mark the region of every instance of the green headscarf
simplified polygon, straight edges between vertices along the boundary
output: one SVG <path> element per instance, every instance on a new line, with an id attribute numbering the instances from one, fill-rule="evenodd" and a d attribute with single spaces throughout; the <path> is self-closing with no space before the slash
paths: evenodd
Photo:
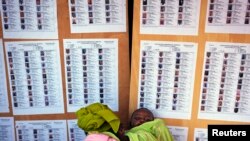
<path id="1" fill-rule="evenodd" d="M 120 124 L 120 120 L 107 105 L 104 105 L 100 103 L 94 103 L 86 107 L 84 107 L 80 109 L 76 112 L 77 119 L 78 119 L 77 123 L 80 128 L 87 132 L 93 131 L 104 132 L 110 130 L 108 129 L 112 129 L 116 134 L 117 132 Z"/>

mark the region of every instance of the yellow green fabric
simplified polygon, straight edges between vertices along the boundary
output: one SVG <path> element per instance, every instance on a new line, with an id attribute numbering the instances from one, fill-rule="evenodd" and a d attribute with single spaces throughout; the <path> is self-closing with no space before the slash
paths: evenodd
<path id="1" fill-rule="evenodd" d="M 111 137 L 117 140 L 118 141 L 120 141 L 119 137 L 118 139 L 117 136 L 110 132 L 102 132 L 102 133 Z"/>
<path id="2" fill-rule="evenodd" d="M 87 132 L 94 131 L 103 132 L 107 131 L 111 129 L 116 133 L 117 133 L 120 124 L 120 120 L 113 112 L 108 106 L 100 103 L 94 103 L 86 107 L 84 107 L 80 109 L 76 112 L 77 119 L 77 123 L 79 127 L 80 128 Z"/>
<path id="3" fill-rule="evenodd" d="M 133 128 L 126 132 L 126 136 L 128 136 L 130 141 L 174 141 L 174 139 L 169 130 L 164 123 L 164 121 L 160 119 L 156 119 L 153 121 L 147 122 L 139 126 Z"/>

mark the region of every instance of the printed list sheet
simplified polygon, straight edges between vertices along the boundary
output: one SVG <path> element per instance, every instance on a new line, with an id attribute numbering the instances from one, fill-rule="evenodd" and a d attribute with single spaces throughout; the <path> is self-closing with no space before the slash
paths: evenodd
<path id="1" fill-rule="evenodd" d="M 56 0 L 1 0 L 0 6 L 1 6 L 2 27 L 3 31 L 3 37 L 6 38 L 16 38 L 27 39 L 25 38 L 34 39 L 56 39 L 58 38 L 57 15 L 57 5 Z"/>
<path id="2" fill-rule="evenodd" d="M 61 71 L 59 51 L 59 45 L 58 41 L 26 41 L 21 42 L 5 42 L 7 61 L 10 90 L 13 112 L 14 115 L 44 114 L 64 113 L 63 95 L 62 90 Z"/>
<path id="3" fill-rule="evenodd" d="M 156 117 L 170 118 L 185 119 L 191 119 L 191 110 L 193 95 L 193 91 L 194 79 L 196 60 L 197 48 L 197 44 L 193 43 L 175 42 L 153 41 L 141 41 L 140 68 L 139 84 L 138 101 L 138 107 L 144 107 L 148 108 L 153 111 Z"/>
<path id="4" fill-rule="evenodd" d="M 69 9 L 71 32 L 74 33 L 84 33 L 103 32 L 125 32 L 126 30 L 126 1 L 124 0 L 68 0 L 69 4 Z"/>
<path id="5" fill-rule="evenodd" d="M 250 81 L 250 44 L 234 43 L 211 42 L 207 42 L 206 47 L 204 61 L 202 82 L 200 96 L 200 104 L 198 117 L 201 119 L 225 120 L 230 121 L 244 121 L 249 122 L 250 120 Z"/>
<path id="6" fill-rule="evenodd" d="M 179 35 L 198 35 L 199 20 L 200 10 L 200 4 L 201 0 L 140 0 L 140 12 L 140 33 L 143 34 L 148 34 Z"/>
<path id="7" fill-rule="evenodd" d="M 1 77 L 0 86 L 0 113 L 9 112 L 9 107 L 8 96 L 7 89 L 6 78 L 5 63 L 4 58 L 3 43 L 1 38 L 0 41 L 0 63 L 1 61 L 0 66 L 0 79 Z"/>
<path id="8" fill-rule="evenodd" d="M 206 25 L 206 29 L 205 29 L 207 33 L 228 33 L 245 34 L 249 34 L 250 32 L 250 1 L 248 0 L 208 0 L 207 12 Z"/>
<path id="9" fill-rule="evenodd" d="M 118 111 L 118 48 L 118 39 L 64 39 L 65 69 L 67 95 L 68 112 L 74 112 L 82 107 L 86 106 L 92 103 L 97 102 L 103 103 L 108 105 L 113 111 Z"/>

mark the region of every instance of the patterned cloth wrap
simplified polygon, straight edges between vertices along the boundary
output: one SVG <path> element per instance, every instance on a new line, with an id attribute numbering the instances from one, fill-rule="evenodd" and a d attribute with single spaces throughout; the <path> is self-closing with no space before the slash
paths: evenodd
<path id="1" fill-rule="evenodd" d="M 160 119 L 155 119 L 155 120 L 143 123 L 143 124 L 133 128 L 127 131 L 126 134 L 129 138 L 130 141 L 174 141 L 173 137 L 170 132 L 169 130 L 164 123 L 164 121 Z"/>
<path id="2" fill-rule="evenodd" d="M 76 114 L 78 120 L 77 122 L 78 126 L 86 132 L 96 131 L 99 132 L 103 132 L 107 131 L 111 129 L 115 132 L 113 133 L 117 133 L 120 124 L 120 120 L 107 105 L 104 105 L 100 103 L 94 103 L 90 105 L 82 108 L 77 111 Z"/>

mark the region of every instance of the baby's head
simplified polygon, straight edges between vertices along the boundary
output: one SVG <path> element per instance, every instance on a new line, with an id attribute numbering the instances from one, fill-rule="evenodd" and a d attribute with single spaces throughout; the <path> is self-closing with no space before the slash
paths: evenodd
<path id="1" fill-rule="evenodd" d="M 145 108 L 140 108 L 136 110 L 132 113 L 130 124 L 130 125 L 132 128 L 140 125 L 144 123 L 149 121 L 153 121 L 154 120 L 154 116 L 152 112 L 149 109 Z"/>

